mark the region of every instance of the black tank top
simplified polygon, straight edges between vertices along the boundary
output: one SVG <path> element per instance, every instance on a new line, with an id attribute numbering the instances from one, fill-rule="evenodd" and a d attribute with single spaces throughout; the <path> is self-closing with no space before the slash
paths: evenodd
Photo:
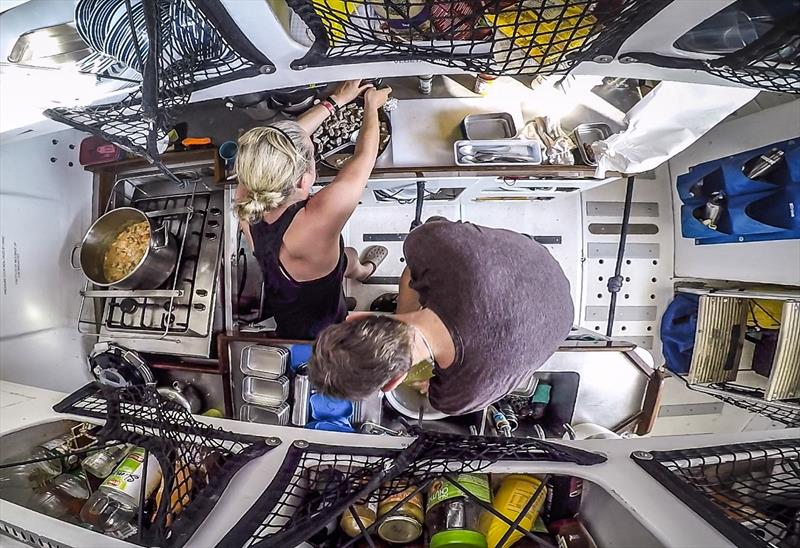
<path id="1" fill-rule="evenodd" d="M 347 314 L 347 307 L 345 302 L 342 283 L 347 261 L 341 236 L 339 260 L 333 270 L 323 277 L 312 281 L 298 282 L 291 277 L 280 262 L 279 255 L 285 233 L 296 215 L 306 204 L 307 200 L 291 205 L 278 220 L 270 224 L 263 221 L 251 225 L 251 233 L 255 247 L 254 252 L 264 276 L 266 297 L 276 320 L 278 337 L 287 338 L 312 340 L 327 326 L 343 321 Z"/>

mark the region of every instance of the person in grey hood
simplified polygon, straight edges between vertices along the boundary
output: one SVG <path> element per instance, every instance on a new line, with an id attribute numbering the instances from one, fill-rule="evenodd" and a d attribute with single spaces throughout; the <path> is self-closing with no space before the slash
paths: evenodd
<path id="1" fill-rule="evenodd" d="M 550 357 L 569 333 L 574 315 L 569 283 L 558 263 L 545 248 L 525 235 L 506 230 L 434 218 L 411 232 L 403 245 L 407 266 L 400 283 L 397 313 L 391 316 L 356 314 L 343 323 L 328 327 L 317 338 L 309 365 L 310 380 L 319 391 L 338 398 L 360 400 L 379 390 L 391 391 L 406 379 L 413 366 L 426 360 L 434 364 L 434 377 L 417 385 L 419 389 L 428 391 L 431 405 L 442 412 L 453 415 L 479 410 L 510 393 Z"/>

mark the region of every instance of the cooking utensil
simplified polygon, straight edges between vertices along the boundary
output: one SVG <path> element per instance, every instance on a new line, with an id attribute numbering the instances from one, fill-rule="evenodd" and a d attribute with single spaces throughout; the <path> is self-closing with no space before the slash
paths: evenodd
<path id="1" fill-rule="evenodd" d="M 512 115 L 503 111 L 502 113 L 470 114 L 465 117 L 461 124 L 461 129 L 464 139 L 471 140 L 491 140 L 511 138 L 516 137 L 517 131 Z"/>
<path id="2" fill-rule="evenodd" d="M 328 151 L 324 154 L 320 156 L 320 161 L 324 160 L 336 153 L 346 148 L 355 144 L 357 140 L 359 134 L 359 130 L 355 130 L 350 136 L 348 140 L 344 143 Z"/>
<path id="3" fill-rule="evenodd" d="M 464 155 L 460 158 L 462 162 L 475 163 L 525 163 L 530 163 L 531 158 L 527 156 L 515 156 L 508 154 L 500 154 L 483 152 L 479 152 L 474 155 Z"/>
<path id="4" fill-rule="evenodd" d="M 397 411 L 403 415 L 412 419 L 418 419 L 421 406 L 423 411 L 422 416 L 423 420 L 439 420 L 447 417 L 448 415 L 439 411 L 432 407 L 427 394 L 422 394 L 412 387 L 401 384 L 394 390 L 386 393 L 385 397 L 388 403 Z"/>
<path id="5" fill-rule="evenodd" d="M 578 149 L 579 154 L 582 160 L 586 165 L 595 166 L 597 165 L 596 159 L 591 148 L 592 143 L 606 139 L 612 135 L 612 131 L 608 125 L 603 123 L 588 123 L 579 125 L 573 130 L 574 139 Z"/>
<path id="6" fill-rule="evenodd" d="M 86 233 L 81 243 L 73 248 L 70 261 L 73 268 L 82 270 L 85 276 L 96 286 L 124 289 L 155 289 L 162 285 L 172 273 L 176 265 L 178 251 L 175 239 L 168 229 L 166 221 L 157 227 L 152 217 L 139 210 L 129 207 L 122 207 L 110 211 L 96 220 Z M 106 252 L 117 236 L 128 227 L 141 222 L 147 222 L 150 226 L 150 235 L 149 242 L 144 254 L 137 265 L 124 278 L 111 282 L 106 279 L 103 267 Z M 74 265 L 74 255 L 79 249 L 79 266 Z"/>
<path id="7" fill-rule="evenodd" d="M 514 166 L 525 165 L 539 165 L 542 161 L 540 144 L 536 141 L 516 139 L 500 139 L 496 140 L 459 140 L 454 143 L 455 164 L 465 166 L 469 166 L 477 164 L 494 165 L 510 165 Z"/>
<path id="8" fill-rule="evenodd" d="M 162 397 L 179 405 L 192 414 L 197 414 L 202 410 L 203 404 L 202 399 L 199 392 L 193 385 L 176 380 L 169 387 L 158 387 L 157 391 Z"/>
<path id="9" fill-rule="evenodd" d="M 242 383 L 242 398 L 248 403 L 265 407 L 278 407 L 287 400 L 289 393 L 289 380 L 285 377 L 281 377 L 274 379 L 265 379 L 257 377 L 244 377 Z"/>

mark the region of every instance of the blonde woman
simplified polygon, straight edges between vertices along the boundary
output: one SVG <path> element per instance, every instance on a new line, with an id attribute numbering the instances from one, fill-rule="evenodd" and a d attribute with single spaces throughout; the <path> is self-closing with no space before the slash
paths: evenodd
<path id="1" fill-rule="evenodd" d="M 363 281 L 373 274 L 388 253 L 384 246 L 369 246 L 360 258 L 354 248 L 345 248 L 341 232 L 357 205 L 377 157 L 379 142 L 379 110 L 387 100 L 391 88 L 378 90 L 357 80 L 342 83 L 331 97 L 303 114 L 297 121 L 281 121 L 268 126 L 251 129 L 239 138 L 236 166 L 239 184 L 236 194 L 236 210 L 263 273 L 267 299 L 277 324 L 277 334 L 284 338 L 313 339 L 324 327 L 343 321 L 347 314 L 342 285 L 344 277 Z M 309 198 L 309 191 L 316 178 L 314 145 L 309 137 L 329 115 L 357 98 L 364 92 L 364 116 L 353 156 L 341 170 L 333 182 Z"/>

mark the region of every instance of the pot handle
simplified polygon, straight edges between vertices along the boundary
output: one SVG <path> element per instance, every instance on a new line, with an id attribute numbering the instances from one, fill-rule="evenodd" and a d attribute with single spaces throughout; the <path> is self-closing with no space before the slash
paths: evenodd
<path id="1" fill-rule="evenodd" d="M 79 250 L 81 248 L 81 244 L 76 244 L 72 249 L 70 254 L 69 263 L 70 261 L 70 266 L 75 270 L 81 270 L 81 269 L 80 265 L 76 265 L 75 262 L 75 252 Z"/>
<path id="2" fill-rule="evenodd" d="M 163 230 L 163 235 L 161 243 L 155 241 L 153 249 L 157 250 L 166 247 L 169 241 L 169 234 L 168 227 L 166 223 L 162 223 L 159 228 L 154 231 L 154 234 Z"/>

